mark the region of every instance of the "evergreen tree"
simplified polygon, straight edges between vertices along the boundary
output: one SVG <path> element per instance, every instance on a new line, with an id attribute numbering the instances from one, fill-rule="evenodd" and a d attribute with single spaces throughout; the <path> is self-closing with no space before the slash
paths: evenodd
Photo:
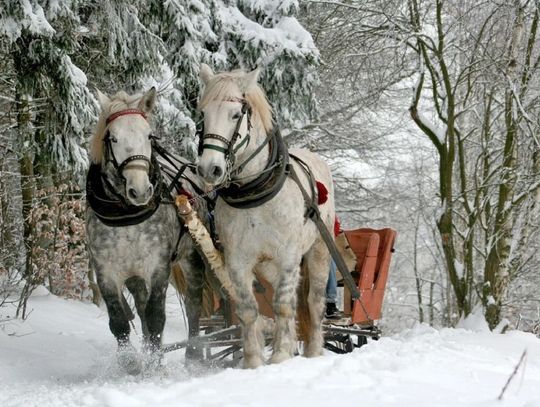
<path id="1" fill-rule="evenodd" d="M 153 122 L 155 131 L 173 151 L 195 158 L 195 124 L 198 120 L 197 104 L 200 91 L 199 70 L 203 61 L 218 70 L 262 68 L 262 84 L 275 108 L 278 124 L 291 126 L 312 116 L 316 108 L 311 93 L 316 80 L 314 68 L 318 60 L 318 53 L 309 34 L 303 29 L 294 16 L 298 8 L 297 1 L 215 0 L 0 0 L 0 52 L 10 70 L 2 76 L 11 84 L 8 88 L 13 125 L 14 145 L 18 155 L 21 176 L 22 215 L 28 263 L 32 250 L 29 214 L 35 200 L 35 179 L 39 180 L 39 187 L 51 187 L 57 173 L 83 175 L 88 162 L 85 145 L 96 119 L 97 104 L 92 93 L 96 87 L 110 95 L 119 90 L 142 91 L 154 85 L 161 92 Z M 26 264 L 26 277 L 32 268 Z"/>
<path id="2" fill-rule="evenodd" d="M 298 22 L 294 16 L 298 8 L 297 1 L 287 1 L 259 2 L 255 0 L 242 0 L 226 2 L 218 0 L 170 0 L 163 3 L 162 20 L 167 24 L 161 27 L 161 34 L 166 44 L 167 53 L 166 58 L 178 78 L 178 86 L 190 115 L 194 118 L 200 87 L 198 76 L 200 64 L 204 62 L 212 66 L 218 71 L 240 68 L 249 70 L 259 66 L 262 70 L 262 85 L 275 109 L 277 118 L 280 124 L 289 126 L 312 117 L 315 112 L 315 104 L 312 95 L 313 87 L 317 81 L 314 68 L 318 61 L 319 55 L 310 35 Z"/>
<path id="3" fill-rule="evenodd" d="M 80 171 L 86 167 L 88 161 L 83 146 L 86 128 L 95 118 L 95 106 L 93 97 L 87 87 L 86 75 L 71 61 L 70 55 L 77 50 L 78 17 L 74 9 L 76 1 L 43 2 L 44 8 L 37 1 L 2 1 L 0 9 L 4 39 L 7 43 L 8 52 L 13 61 L 14 69 L 13 73 L 19 118 L 18 124 L 21 147 L 27 154 L 31 154 L 36 173 L 44 177 L 51 176 L 51 168 L 63 170 L 74 167 L 76 171 Z"/>

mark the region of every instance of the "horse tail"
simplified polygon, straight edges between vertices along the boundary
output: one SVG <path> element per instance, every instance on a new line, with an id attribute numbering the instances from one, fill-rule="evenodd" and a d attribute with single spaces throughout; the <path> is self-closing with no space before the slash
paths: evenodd
<path id="1" fill-rule="evenodd" d="M 297 315 L 297 331 L 298 339 L 305 342 L 309 339 L 309 334 L 311 330 L 311 317 L 308 304 L 309 284 L 309 271 L 307 266 L 307 262 L 303 260 L 300 269 L 300 283 L 297 292 L 298 292 Z"/>
<path id="2" fill-rule="evenodd" d="M 214 313 L 215 305 L 214 292 L 208 279 L 207 273 L 204 273 L 204 277 L 202 293 L 202 316 L 210 317 Z M 181 267 L 177 262 L 172 267 L 170 280 L 183 300 L 185 299 L 187 292 L 187 282 L 183 271 Z"/>
<path id="3" fill-rule="evenodd" d="M 183 271 L 178 263 L 174 263 L 172 267 L 171 273 L 171 277 L 170 281 L 176 289 L 179 294 L 183 297 L 185 297 L 187 293 L 187 283 Z"/>

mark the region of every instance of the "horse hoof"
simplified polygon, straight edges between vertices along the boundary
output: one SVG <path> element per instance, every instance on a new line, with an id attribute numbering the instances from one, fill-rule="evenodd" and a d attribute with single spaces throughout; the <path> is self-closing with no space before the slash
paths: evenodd
<path id="1" fill-rule="evenodd" d="M 291 358 L 292 356 L 286 352 L 276 352 L 271 356 L 270 363 L 273 364 L 277 364 L 282 362 Z"/>
<path id="2" fill-rule="evenodd" d="M 127 373 L 131 375 L 137 375 L 141 373 L 142 369 L 142 364 L 138 354 L 133 348 L 127 348 L 118 350 L 117 359 L 118 363 L 121 368 Z"/>
<path id="3" fill-rule="evenodd" d="M 323 354 L 323 352 L 321 348 L 313 349 L 309 349 L 308 347 L 304 353 L 304 357 L 308 358 L 312 358 L 322 356 Z"/>
<path id="4" fill-rule="evenodd" d="M 263 365 L 264 363 L 261 357 L 249 357 L 251 358 L 246 358 L 244 359 L 243 368 L 246 369 L 254 369 L 258 367 Z"/>
<path id="5" fill-rule="evenodd" d="M 149 349 L 145 349 L 144 356 L 144 369 L 147 374 L 155 373 L 163 368 L 163 363 L 164 353 L 161 348 L 157 349 L 153 347 Z"/>

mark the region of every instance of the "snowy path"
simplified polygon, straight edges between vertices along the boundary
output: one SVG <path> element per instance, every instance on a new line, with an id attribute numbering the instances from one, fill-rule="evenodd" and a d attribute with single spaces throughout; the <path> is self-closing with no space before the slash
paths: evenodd
<path id="1" fill-rule="evenodd" d="M 299 357 L 279 365 L 266 366 L 252 371 L 232 369 L 199 372 L 195 377 L 183 367 L 181 351 L 167 356 L 166 374 L 162 377 L 136 378 L 126 376 L 115 368 L 114 359 L 115 342 L 108 330 L 106 313 L 92 305 L 62 300 L 42 292 L 31 300 L 30 305 L 34 310 L 26 322 L 14 321 L 0 323 L 0 407 L 63 406 L 280 406 L 459 406 L 505 406 L 540 407 L 540 340 L 532 335 L 519 332 L 511 332 L 505 335 L 454 329 L 436 330 L 423 326 L 369 344 L 349 355 L 329 355 L 309 360 Z M 183 339 L 185 330 L 178 309 L 174 309 L 175 299 L 171 294 L 165 342 Z M 528 353 L 526 362 L 508 388 L 502 402 L 495 400 L 525 349 Z"/>

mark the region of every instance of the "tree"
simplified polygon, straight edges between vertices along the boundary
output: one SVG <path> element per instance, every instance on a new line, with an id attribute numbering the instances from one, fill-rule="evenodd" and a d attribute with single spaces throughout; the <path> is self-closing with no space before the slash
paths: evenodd
<path id="1" fill-rule="evenodd" d="M 537 95 L 539 42 L 537 38 L 538 4 L 530 1 L 508 3 L 441 0 L 435 2 L 416 0 L 372 1 L 340 3 L 329 2 L 336 13 L 350 12 L 350 16 L 343 25 L 349 44 L 355 44 L 351 54 L 360 60 L 348 69 L 356 79 L 374 76 L 382 80 L 368 82 L 358 81 L 370 89 L 375 82 L 382 96 L 399 88 L 408 87 L 413 95 L 409 108 L 412 120 L 436 151 L 438 162 L 438 194 L 441 204 L 437 224 L 447 272 L 460 315 L 468 315 L 481 301 L 490 327 L 494 328 L 499 322 L 509 283 L 529 267 L 531 259 L 528 247 L 538 233 L 538 138 L 538 123 L 531 117 L 537 117 L 539 108 Z M 369 73 L 365 66 L 380 67 L 380 73 Z M 409 79 L 414 74 L 416 84 Z M 390 68 L 381 67 L 385 62 Z"/>

